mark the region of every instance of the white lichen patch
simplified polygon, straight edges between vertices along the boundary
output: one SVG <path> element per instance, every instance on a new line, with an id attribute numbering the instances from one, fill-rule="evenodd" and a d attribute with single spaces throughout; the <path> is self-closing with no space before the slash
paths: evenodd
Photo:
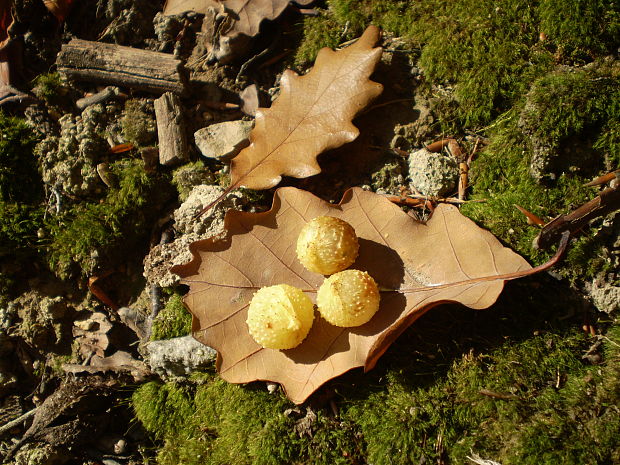
<path id="1" fill-rule="evenodd" d="M 282 350 L 296 347 L 305 339 L 312 326 L 314 315 L 314 308 L 311 300 L 298 288 L 285 284 L 280 284 L 259 289 L 254 295 L 248 308 L 247 323 L 250 334 L 257 343 L 265 348 Z"/>
<path id="2" fill-rule="evenodd" d="M 323 318 L 333 325 L 341 327 L 352 327 L 359 326 L 369 321 L 379 309 L 380 296 L 377 284 L 368 273 L 357 270 L 346 270 L 335 274 L 326 279 L 317 292 L 317 304 L 318 310 Z"/>
<path id="3" fill-rule="evenodd" d="M 50 135 L 39 143 L 36 150 L 39 160 L 43 181 L 59 192 L 77 196 L 82 196 L 92 194 L 105 187 L 96 170 L 96 166 L 109 149 L 110 145 L 104 138 L 117 124 L 116 120 L 120 112 L 118 104 L 112 103 L 106 105 L 100 104 L 87 107 L 80 116 L 65 114 L 59 119 L 60 129 L 60 136 Z"/>
<path id="4" fill-rule="evenodd" d="M 409 159 L 409 175 L 411 182 L 411 186 L 424 195 L 437 196 L 444 196 L 449 195 L 455 191 L 459 173 L 458 163 L 455 158 L 438 153 L 431 152 L 425 149 L 422 149 L 410 154 Z"/>
<path id="5" fill-rule="evenodd" d="M 188 246 L 195 241 L 224 234 L 224 215 L 230 209 L 240 209 L 244 204 L 242 194 L 238 192 L 231 192 L 202 216 L 197 218 L 197 214 L 214 201 L 224 192 L 224 188 L 211 185 L 201 185 L 193 188 L 186 200 L 173 214 L 174 222 L 175 238 L 173 242 L 158 245 L 151 249 L 144 261 L 144 275 L 150 284 L 156 284 L 161 287 L 167 287 L 177 284 L 181 278 L 169 271 L 172 266 L 186 263 L 190 261 L 192 257 Z"/>

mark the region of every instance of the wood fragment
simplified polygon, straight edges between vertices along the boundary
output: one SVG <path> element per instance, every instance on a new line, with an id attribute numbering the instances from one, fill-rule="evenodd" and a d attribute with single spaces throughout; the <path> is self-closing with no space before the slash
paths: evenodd
<path id="1" fill-rule="evenodd" d="M 534 240 L 533 245 L 534 249 L 545 249 L 557 241 L 564 231 L 570 231 L 571 235 L 587 225 L 589 221 L 598 217 L 606 215 L 616 210 L 620 209 L 620 185 L 612 188 L 608 188 L 602 191 L 598 196 L 582 205 L 569 214 L 558 216 L 550 222 L 545 225 L 543 229 Z"/>
<path id="2" fill-rule="evenodd" d="M 427 200 L 411 198 L 392 195 L 384 195 L 389 201 L 398 205 L 403 205 L 411 207 L 419 207 L 423 206 L 427 203 L 431 203 Z"/>
<path id="3" fill-rule="evenodd" d="M 455 140 L 452 138 L 445 138 L 447 139 L 442 139 L 427 145 L 427 146 L 424 148 L 430 152 L 437 153 L 439 152 L 451 142 L 449 141 Z"/>
<path id="4" fill-rule="evenodd" d="M 527 220 L 527 224 L 530 225 L 544 226 L 546 222 L 541 219 L 541 218 L 522 207 L 516 204 L 513 204 L 513 206 L 526 216 Z"/>
<path id="5" fill-rule="evenodd" d="M 449 203 L 453 204 L 476 203 L 483 203 L 487 201 L 483 199 L 468 200 L 464 200 L 452 197 L 445 197 L 447 198 L 429 196 L 420 194 L 409 194 L 403 197 L 409 197 L 409 200 L 423 200 L 435 203 Z M 401 198 L 404 196 L 396 196 L 386 195 L 385 197 L 394 203 L 398 203 L 391 199 Z"/>
<path id="6" fill-rule="evenodd" d="M 480 389 L 478 392 L 482 395 L 493 398 L 505 400 L 516 400 L 520 397 L 513 394 L 509 394 L 499 393 L 491 390 L 485 389 Z"/>
<path id="7" fill-rule="evenodd" d="M 185 89 L 184 83 L 185 79 L 182 62 L 170 54 L 138 49 L 130 47 L 78 39 L 72 39 L 69 43 L 63 45 L 56 61 L 58 72 L 74 80 L 117 85 L 155 93 L 173 92 L 181 94 Z"/>
<path id="8" fill-rule="evenodd" d="M 458 200 L 464 200 L 466 192 L 468 185 L 468 175 L 469 167 L 467 162 L 459 162 L 459 173 L 458 196 Z"/>
<path id="9" fill-rule="evenodd" d="M 620 177 L 620 169 L 613 171 L 602 176 L 598 177 L 592 181 L 584 185 L 586 187 L 594 187 L 600 185 L 605 184 L 615 179 L 619 179 Z"/>
<path id="10" fill-rule="evenodd" d="M 135 146 L 131 143 L 125 143 L 123 144 L 119 144 L 114 146 L 109 149 L 110 154 L 117 154 L 126 152 L 132 150 Z"/>
<path id="11" fill-rule="evenodd" d="M 113 310 L 116 311 L 118 310 L 119 306 L 114 303 L 97 283 L 97 281 L 111 274 L 111 271 L 102 275 L 96 276 L 91 276 L 88 280 L 88 287 L 91 293 L 98 299 Z"/>
<path id="12" fill-rule="evenodd" d="M 82 110 L 91 105 L 101 103 L 106 101 L 115 96 L 119 94 L 119 88 L 115 86 L 107 86 L 102 90 L 96 93 L 77 100 L 76 105 L 78 109 Z"/>
<path id="13" fill-rule="evenodd" d="M 159 160 L 161 165 L 168 166 L 174 166 L 189 161 L 189 154 L 187 138 L 183 121 L 183 112 L 180 99 L 177 95 L 170 92 L 165 92 L 159 99 L 155 100 L 154 105 L 158 131 L 159 149 Z"/>
<path id="14" fill-rule="evenodd" d="M 217 110 L 238 110 L 241 106 L 238 104 L 227 102 L 202 101 L 199 102 L 203 104 L 203 105 L 209 108 Z"/>
<path id="15" fill-rule="evenodd" d="M 11 430 L 29 419 L 34 416 L 37 411 L 38 407 L 37 407 L 27 412 L 15 419 L 1 426 L 0 427 L 0 436 Z"/>

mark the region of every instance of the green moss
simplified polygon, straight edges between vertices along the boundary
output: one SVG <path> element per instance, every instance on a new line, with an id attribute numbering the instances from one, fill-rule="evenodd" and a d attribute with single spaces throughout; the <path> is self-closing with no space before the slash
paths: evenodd
<path id="1" fill-rule="evenodd" d="M 539 8 L 541 31 L 547 34 L 549 41 L 558 48 L 559 55 L 571 60 L 584 61 L 591 61 L 594 56 L 609 53 L 614 51 L 612 43 L 617 42 L 620 32 L 620 9 L 615 1 L 603 0 L 575 0 L 568 3 L 556 0 L 541 0 Z"/>
<path id="2" fill-rule="evenodd" d="M 121 120 L 122 133 L 127 141 L 140 147 L 150 145 L 156 143 L 156 125 L 154 119 L 152 107 L 148 112 L 149 106 L 145 101 L 137 99 L 129 99 L 125 104 L 125 109 L 124 114 Z"/>
<path id="3" fill-rule="evenodd" d="M 164 308 L 157 316 L 153 322 L 151 340 L 158 340 L 184 336 L 190 334 L 191 330 L 192 317 L 183 304 L 182 297 L 178 294 L 173 294 L 169 299 Z"/>
<path id="4" fill-rule="evenodd" d="M 186 164 L 178 168 L 173 172 L 172 183 L 176 188 L 178 192 L 180 202 L 184 202 L 187 198 L 194 187 L 203 184 L 217 184 L 216 177 L 208 167 L 204 163 L 202 160 L 198 160 L 198 161 Z"/>
<path id="5" fill-rule="evenodd" d="M 36 160 L 33 153 L 37 140 L 36 135 L 24 120 L 6 115 L 0 111 L 0 200 L 8 202 L 26 202 L 31 203 L 40 200 L 43 192 L 41 179 L 37 170 Z"/>
<path id="6" fill-rule="evenodd" d="M 158 438 L 162 438 L 179 433 L 184 424 L 194 412 L 194 404 L 188 390 L 175 383 L 164 384 L 152 381 L 139 387 L 132 395 L 132 402 L 137 417 L 148 431 Z"/>
<path id="7" fill-rule="evenodd" d="M 449 104 L 439 116 L 442 120 L 440 129 L 449 132 L 463 128 L 475 128 L 488 124 L 524 95 L 533 80 L 547 72 L 564 59 L 571 64 L 576 55 L 588 57 L 589 61 L 605 55 L 617 47 L 617 36 L 620 26 L 620 16 L 617 3 L 605 0 L 572 2 L 569 9 L 561 0 L 548 0 L 535 4 L 522 0 L 459 0 L 448 2 L 441 0 L 428 0 L 417 2 L 363 0 L 331 0 L 322 15 L 305 21 L 303 37 L 296 59 L 297 64 L 313 59 L 317 51 L 324 46 L 331 46 L 359 35 L 367 25 L 374 24 L 407 41 L 414 50 L 422 48 L 419 63 L 424 71 L 428 86 L 447 85 L 453 88 L 458 105 L 454 109 Z M 550 40 L 540 41 L 540 32 L 548 34 Z"/>
<path id="8" fill-rule="evenodd" d="M 7 116 L 0 111 L 0 257 L 19 255 L 23 260 L 27 256 L 35 255 L 39 239 L 37 234 L 43 223 L 43 209 L 41 205 L 43 198 L 43 185 L 37 169 L 36 161 L 33 152 L 37 139 L 33 131 L 22 119 Z"/>
<path id="9" fill-rule="evenodd" d="M 334 20 L 329 18 L 324 14 L 318 17 L 308 17 L 304 19 L 303 29 L 304 39 L 296 51 L 295 62 L 299 67 L 313 61 L 321 48 L 326 47 L 335 48 L 342 40 L 344 30 L 341 25 Z"/>
<path id="10" fill-rule="evenodd" d="M 57 104 L 62 97 L 66 94 L 66 90 L 63 85 L 60 74 L 56 72 L 52 73 L 42 74 L 37 77 L 34 82 L 35 85 L 32 92 L 38 97 L 50 104 Z"/>
<path id="11" fill-rule="evenodd" d="M 118 188 L 110 189 L 102 202 L 85 202 L 77 204 L 61 216 L 52 217 L 48 224 L 52 241 L 48 244 L 50 264 L 61 276 L 68 276 L 78 266 L 82 274 L 87 275 L 91 273 L 98 262 L 126 257 L 128 251 L 145 249 L 150 222 L 157 213 L 156 206 L 168 195 L 167 182 L 163 178 L 147 174 L 141 160 L 122 160 L 110 165 L 110 170 L 120 179 Z"/>
<path id="12" fill-rule="evenodd" d="M 294 407 L 279 393 L 269 394 L 259 385 L 242 386 L 229 384 L 212 374 L 193 376 L 194 384 L 186 385 L 150 383 L 137 390 L 133 398 L 137 417 L 162 444 L 156 457 L 159 464 L 205 464 L 236 463 L 242 464 L 341 463 L 410 464 L 425 460 L 431 462 L 465 463 L 473 453 L 507 464 L 538 463 L 614 463 L 620 453 L 616 439 L 620 431 L 620 413 L 615 407 L 619 397 L 620 327 L 616 322 L 603 339 L 604 364 L 593 367 L 583 362 L 581 355 L 593 342 L 576 330 L 546 332 L 510 340 L 494 349 L 483 351 L 465 351 L 450 362 L 451 356 L 463 348 L 439 346 L 435 357 L 420 360 L 432 354 L 415 351 L 416 345 L 401 338 L 382 360 L 381 368 L 370 374 L 344 377 L 334 383 L 340 415 L 337 419 L 325 409 Z M 496 331 L 497 325 L 491 321 L 488 332 Z M 422 338 L 426 347 L 433 344 Z"/>

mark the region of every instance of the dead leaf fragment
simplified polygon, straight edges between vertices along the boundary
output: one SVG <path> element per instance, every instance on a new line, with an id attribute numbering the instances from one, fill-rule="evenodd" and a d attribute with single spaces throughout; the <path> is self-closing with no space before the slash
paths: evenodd
<path id="1" fill-rule="evenodd" d="M 48 10 L 57 18 L 59 22 L 63 22 L 66 18 L 69 13 L 73 3 L 73 0 L 42 0 Z"/>
<path id="2" fill-rule="evenodd" d="M 319 52 L 314 68 L 307 75 L 300 76 L 290 70 L 285 71 L 281 80 L 281 93 L 270 109 L 257 109 L 255 126 L 250 135 L 251 145 L 242 151 L 232 160 L 231 173 L 232 187 L 243 186 L 257 190 L 272 188 L 280 182 L 282 175 L 304 178 L 321 172 L 316 157 L 324 151 L 354 140 L 360 132 L 351 122 L 355 115 L 382 92 L 382 85 L 368 79 L 381 56 L 381 48 L 373 48 L 379 37 L 379 29 L 370 25 L 356 43 L 342 50 L 336 51 L 326 48 Z"/>
<path id="3" fill-rule="evenodd" d="M 273 20 L 279 17 L 291 2 L 290 0 L 223 0 L 222 2 L 227 10 L 231 11 L 235 21 L 232 27 L 225 35 L 233 37 L 239 34 L 243 34 L 252 37 L 258 34 L 260 30 L 260 25 L 263 20 Z M 308 5 L 312 0 L 295 0 L 295 4 Z"/>
<path id="4" fill-rule="evenodd" d="M 425 224 L 419 223 L 382 196 L 356 188 L 348 191 L 339 205 L 329 204 L 307 192 L 293 188 L 282 188 L 275 193 L 272 210 L 262 213 L 228 211 L 225 221 L 228 236 L 220 240 L 213 238 L 193 243 L 190 247 L 193 257 L 192 262 L 172 268 L 190 288 L 184 300 L 193 315 L 193 334 L 200 341 L 218 351 L 217 368 L 223 378 L 234 383 L 267 380 L 280 383 L 293 403 L 300 403 L 328 380 L 356 367 L 370 370 L 396 337 L 425 312 L 440 303 L 457 302 L 474 309 L 483 309 L 493 304 L 503 288 L 504 281 L 536 271 L 521 257 L 505 247 L 490 233 L 480 228 L 450 205 L 439 205 L 431 219 Z M 324 276 L 307 271 L 296 258 L 295 245 L 300 230 L 307 221 L 322 215 L 338 217 L 352 224 L 360 240 L 359 256 L 352 268 L 367 271 L 383 289 L 394 290 L 382 292 L 380 309 L 368 323 L 356 328 L 340 328 L 330 325 L 318 315 L 306 340 L 298 348 L 282 351 L 260 348 L 249 335 L 245 321 L 250 299 L 259 287 L 285 283 L 304 289 L 313 300 Z"/>
<path id="5" fill-rule="evenodd" d="M 163 14 L 167 16 L 172 15 L 178 15 L 188 11 L 192 11 L 199 14 L 205 14 L 209 8 L 221 9 L 221 5 L 219 1 L 215 0 L 166 0 L 163 11 Z"/>

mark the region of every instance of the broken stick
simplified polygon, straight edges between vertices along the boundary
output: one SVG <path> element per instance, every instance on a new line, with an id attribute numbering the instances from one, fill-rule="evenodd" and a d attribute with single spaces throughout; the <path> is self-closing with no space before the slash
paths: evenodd
<path id="1" fill-rule="evenodd" d="M 184 76 L 182 62 L 170 54 L 138 49 L 130 47 L 78 39 L 72 39 L 69 43 L 62 46 L 56 61 L 58 71 L 70 78 L 75 80 L 117 85 L 155 93 L 173 92 L 181 94 L 184 90 Z"/>
<path id="2" fill-rule="evenodd" d="M 579 207 L 569 214 L 559 216 L 547 224 L 534 240 L 532 245 L 536 249 L 545 249 L 557 241 L 564 231 L 570 231 L 571 235 L 581 229 L 591 220 L 600 216 L 604 216 L 620 208 L 620 186 L 615 186 L 617 187 L 604 189 L 598 196 Z"/>
<path id="3" fill-rule="evenodd" d="M 183 122 L 183 111 L 180 99 L 177 95 L 167 92 L 154 102 L 154 106 L 157 123 L 159 146 L 159 158 L 160 164 L 167 166 L 177 165 L 182 163 L 188 161 L 189 157 L 188 143 Z"/>

